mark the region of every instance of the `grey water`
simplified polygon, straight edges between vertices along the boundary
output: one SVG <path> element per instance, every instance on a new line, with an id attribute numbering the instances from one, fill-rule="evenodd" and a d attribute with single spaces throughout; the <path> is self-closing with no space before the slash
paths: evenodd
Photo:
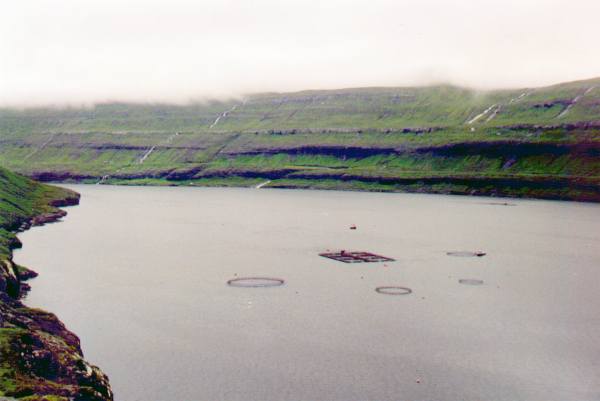
<path id="1" fill-rule="evenodd" d="M 600 205 L 512 199 L 510 208 L 486 198 L 453 196 L 255 189 L 69 186 L 82 194 L 81 205 L 68 208 L 68 216 L 60 223 L 34 228 L 19 235 L 25 246 L 14 255 L 17 262 L 40 272 L 25 303 L 51 311 L 80 336 L 85 357 L 108 373 L 117 401 L 152 400 L 577 400 L 600 400 Z M 319 252 L 344 249 L 369 251 L 396 259 L 387 263 L 346 264 L 318 256 Z M 286 285 L 270 288 L 243 288 L 226 286 L 229 279 L 247 276 L 283 278 Z M 379 286 L 401 286 L 413 290 L 407 295 L 385 295 L 374 291 Z M 455 251 L 484 251 L 485 257 L 452 257 L 445 253 Z M 458 280 L 482 280 L 481 285 L 463 285 Z"/>

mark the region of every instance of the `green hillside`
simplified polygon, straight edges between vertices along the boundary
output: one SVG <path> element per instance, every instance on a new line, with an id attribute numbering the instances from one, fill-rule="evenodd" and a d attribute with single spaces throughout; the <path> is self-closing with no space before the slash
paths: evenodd
<path id="1" fill-rule="evenodd" d="M 41 310 L 26 307 L 19 300 L 28 287 L 24 281 L 37 274 L 12 262 L 12 249 L 21 245 L 14 233 L 18 228 L 26 228 L 30 225 L 54 221 L 66 214 L 56 206 L 77 204 L 79 195 L 69 190 L 38 183 L 0 168 L 0 398 L 9 397 L 31 400 L 56 400 L 81 399 L 101 401 L 113 399 L 107 377 L 96 367 L 89 364 L 84 360 L 77 336 L 66 329 L 55 315 Z"/>
<path id="2" fill-rule="evenodd" d="M 13 231 L 25 222 L 40 215 L 60 213 L 53 205 L 65 204 L 65 199 L 78 199 L 78 195 L 73 192 L 65 189 L 38 183 L 30 179 L 0 168 L 0 260 L 11 258 L 11 245 L 18 243 Z"/>
<path id="3" fill-rule="evenodd" d="M 236 100 L 207 102 L 184 106 L 153 104 L 100 104 L 90 108 L 66 108 L 0 109 L 0 165 L 40 179 L 129 184 L 184 185 L 253 185 L 270 180 L 267 186 L 487 194 L 585 200 L 599 200 L 600 165 L 598 155 L 600 135 L 600 78 L 545 87 L 481 92 L 447 85 L 415 88 L 371 88 L 259 94 Z"/>

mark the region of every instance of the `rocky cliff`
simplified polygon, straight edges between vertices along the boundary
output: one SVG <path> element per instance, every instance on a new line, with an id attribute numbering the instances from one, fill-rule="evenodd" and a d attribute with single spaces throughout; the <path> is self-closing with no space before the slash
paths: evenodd
<path id="1" fill-rule="evenodd" d="M 112 400 L 113 396 L 107 376 L 97 367 L 90 364 L 84 360 L 78 337 L 67 329 L 53 313 L 26 307 L 20 300 L 29 288 L 25 281 L 36 276 L 35 272 L 13 263 L 11 251 L 21 245 L 14 232 L 26 229 L 33 225 L 39 225 L 57 221 L 67 213 L 57 207 L 79 204 L 79 195 L 71 191 L 38 183 L 0 168 L 0 396 L 31 400 Z"/>

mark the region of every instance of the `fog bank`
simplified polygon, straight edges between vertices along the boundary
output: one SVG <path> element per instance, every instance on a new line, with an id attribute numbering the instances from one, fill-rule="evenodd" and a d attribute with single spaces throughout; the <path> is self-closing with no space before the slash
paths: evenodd
<path id="1" fill-rule="evenodd" d="M 600 54 L 598 50 L 600 2 L 584 0 L 365 0 L 211 0 L 193 1 L 175 0 L 85 1 L 65 0 L 45 1 L 21 0 L 4 4 L 0 19 L 0 105 L 75 104 L 117 100 L 121 101 L 184 102 L 209 98 L 222 98 L 257 92 L 351 87 L 420 85 L 440 81 L 480 88 L 529 87 L 600 76 Z"/>

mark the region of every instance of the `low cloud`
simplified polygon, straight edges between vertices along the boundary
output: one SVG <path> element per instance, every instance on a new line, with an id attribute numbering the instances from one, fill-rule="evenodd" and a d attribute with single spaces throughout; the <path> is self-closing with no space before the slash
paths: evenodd
<path id="1" fill-rule="evenodd" d="M 212 98 L 238 97 L 248 93 L 349 87 L 421 85 L 436 82 L 447 82 L 479 88 L 539 86 L 564 81 L 600 76 L 600 54 L 597 50 L 600 27 L 596 21 L 600 11 L 600 2 L 581 0 L 329 0 L 285 0 L 126 1 L 22 0 L 5 4 L 0 19 L 0 105 L 88 104 L 101 101 L 186 102 Z"/>

